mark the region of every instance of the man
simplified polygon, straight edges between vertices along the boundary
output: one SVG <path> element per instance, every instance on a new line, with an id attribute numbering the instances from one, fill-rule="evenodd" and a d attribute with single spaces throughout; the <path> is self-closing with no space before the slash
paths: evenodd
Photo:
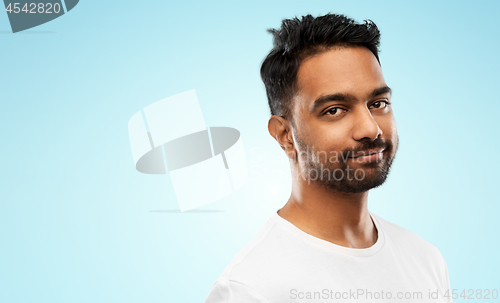
<path id="1" fill-rule="evenodd" d="M 264 227 L 250 243 L 238 253 L 213 286 L 205 301 L 206 303 L 225 302 L 360 302 L 383 301 L 404 302 L 450 302 L 448 271 L 445 260 L 437 248 L 413 233 L 381 218 L 367 209 L 368 191 L 384 183 L 398 148 L 397 128 L 391 105 L 391 90 L 384 80 L 378 56 L 380 32 L 371 20 L 361 24 L 341 15 L 328 14 L 317 18 L 310 16 L 284 20 L 280 30 L 269 30 L 274 36 L 274 47 L 262 64 L 261 73 L 266 89 L 272 116 L 268 125 L 269 132 L 288 156 L 292 173 L 292 193 L 286 205 L 273 214 Z"/>

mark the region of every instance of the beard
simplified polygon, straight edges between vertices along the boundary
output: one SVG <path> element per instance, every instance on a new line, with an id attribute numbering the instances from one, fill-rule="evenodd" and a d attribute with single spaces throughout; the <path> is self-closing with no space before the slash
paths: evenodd
<path id="1" fill-rule="evenodd" d="M 387 178 L 399 144 L 399 136 L 395 144 L 381 138 L 372 141 L 368 139 L 360 142 L 360 146 L 352 149 L 346 149 L 340 152 L 332 151 L 328 152 L 315 150 L 314 146 L 309 146 L 297 134 L 296 142 L 300 149 L 299 154 L 300 161 L 299 165 L 301 170 L 300 175 L 305 181 L 306 177 L 309 185 L 311 181 L 322 187 L 335 192 L 348 193 L 361 193 L 377 187 L 383 184 Z M 364 154 L 366 150 L 384 148 L 382 159 L 369 162 L 360 162 L 356 159 L 347 159 L 355 155 Z"/>

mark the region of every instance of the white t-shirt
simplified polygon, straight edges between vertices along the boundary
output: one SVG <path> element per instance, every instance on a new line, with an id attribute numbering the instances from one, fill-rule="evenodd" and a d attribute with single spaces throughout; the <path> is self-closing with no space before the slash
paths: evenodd
<path id="1" fill-rule="evenodd" d="M 252 303 L 321 302 L 452 302 L 451 296 L 444 296 L 450 286 L 446 262 L 438 249 L 414 233 L 387 221 L 369 211 L 378 233 L 377 242 L 369 248 L 357 249 L 337 245 L 306 233 L 275 213 L 258 233 L 233 259 L 216 281 L 204 303 Z"/>

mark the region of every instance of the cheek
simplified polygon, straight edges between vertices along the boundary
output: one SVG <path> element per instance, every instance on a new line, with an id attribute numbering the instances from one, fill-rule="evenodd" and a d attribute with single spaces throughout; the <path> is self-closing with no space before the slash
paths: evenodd
<path id="1" fill-rule="evenodd" d="M 379 126 L 382 130 L 384 139 L 389 140 L 392 142 L 395 147 L 396 147 L 398 134 L 397 133 L 397 128 L 395 119 L 393 115 L 380 119 Z"/>
<path id="2" fill-rule="evenodd" d="M 393 140 L 396 140 L 397 138 L 397 127 L 396 122 L 394 116 L 391 116 L 390 127 Z"/>
<path id="3" fill-rule="evenodd" d="M 330 125 L 324 124 L 326 125 L 317 125 L 307 133 L 305 134 L 306 138 L 312 147 L 313 145 L 316 150 L 327 151 L 340 151 L 346 148 L 349 144 L 349 127 L 340 126 L 336 127 Z"/>

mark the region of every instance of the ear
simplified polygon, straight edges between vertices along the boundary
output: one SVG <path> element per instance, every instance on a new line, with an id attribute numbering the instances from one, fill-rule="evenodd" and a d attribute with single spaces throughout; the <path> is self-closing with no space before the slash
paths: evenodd
<path id="1" fill-rule="evenodd" d="M 270 117 L 268 124 L 268 129 L 271 136 L 278 142 L 280 146 L 285 152 L 288 158 L 295 160 L 297 155 L 293 139 L 292 128 L 289 121 L 280 116 L 274 115 Z"/>

